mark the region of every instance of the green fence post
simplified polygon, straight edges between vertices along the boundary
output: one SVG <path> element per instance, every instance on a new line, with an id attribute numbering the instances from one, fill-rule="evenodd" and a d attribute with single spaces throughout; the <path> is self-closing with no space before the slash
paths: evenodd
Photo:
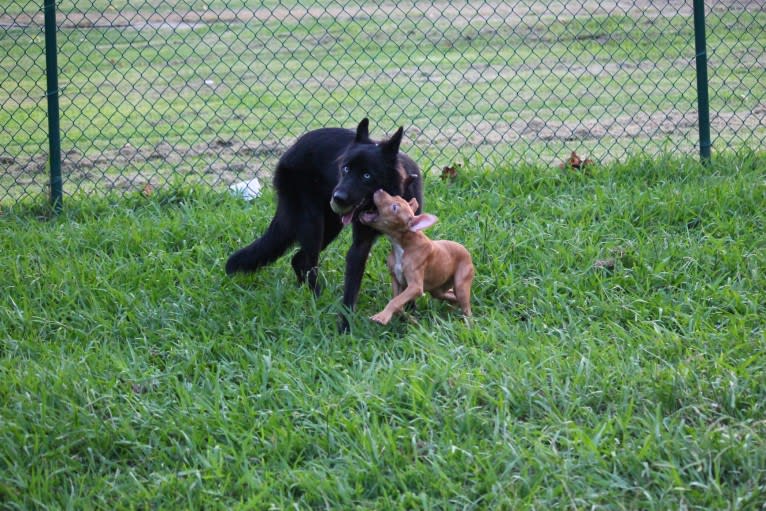
<path id="1" fill-rule="evenodd" d="M 63 192 L 61 170 L 61 154 L 59 108 L 59 92 L 57 71 L 56 17 L 55 0 L 44 0 L 44 9 L 45 40 L 46 62 L 47 90 L 49 141 L 50 185 L 50 202 L 56 212 L 60 212 L 62 207 L 62 200 Z"/>
<path id="2" fill-rule="evenodd" d="M 711 144 L 708 87 L 707 64 L 704 7 L 704 0 L 694 0 L 693 4 L 694 8 L 694 23 L 695 39 L 697 84 L 699 129 L 700 147 L 700 155 L 703 162 L 709 162 L 711 154 Z"/>

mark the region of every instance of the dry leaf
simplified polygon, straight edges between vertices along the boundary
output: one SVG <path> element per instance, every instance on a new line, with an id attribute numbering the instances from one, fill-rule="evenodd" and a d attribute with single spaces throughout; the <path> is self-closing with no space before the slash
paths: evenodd
<path id="1" fill-rule="evenodd" d="M 457 177 L 457 170 L 460 166 L 460 164 L 457 164 L 453 166 L 447 166 L 443 167 L 441 175 L 441 179 L 444 180 L 448 179 L 453 180 Z"/>
<path id="2" fill-rule="evenodd" d="M 571 169 L 584 170 L 588 167 L 594 164 L 592 159 L 583 159 L 577 155 L 575 151 L 572 151 L 570 157 L 564 162 L 558 166 L 562 169 Z"/>
<path id="3" fill-rule="evenodd" d="M 614 269 L 616 263 L 614 259 L 606 259 L 602 260 L 598 260 L 594 262 L 593 267 L 599 269 Z"/>

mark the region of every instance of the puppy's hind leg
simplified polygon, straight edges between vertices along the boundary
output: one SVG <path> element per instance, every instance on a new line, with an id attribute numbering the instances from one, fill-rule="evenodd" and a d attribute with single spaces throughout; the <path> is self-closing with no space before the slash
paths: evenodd
<path id="1" fill-rule="evenodd" d="M 471 307 L 470 303 L 471 287 L 474 276 L 474 267 L 470 264 L 469 264 L 459 266 L 455 274 L 454 281 L 454 293 L 457 301 L 465 317 L 471 317 Z"/>
<path id="2" fill-rule="evenodd" d="M 432 291 L 431 294 L 435 298 L 447 301 L 454 304 L 458 302 L 457 298 L 453 290 L 451 289 L 443 290 L 441 289 Z"/>

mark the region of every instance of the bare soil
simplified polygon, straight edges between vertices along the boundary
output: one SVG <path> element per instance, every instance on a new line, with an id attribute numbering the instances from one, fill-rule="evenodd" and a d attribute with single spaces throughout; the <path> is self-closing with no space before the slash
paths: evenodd
<path id="1" fill-rule="evenodd" d="M 268 179 L 276 161 L 293 140 L 253 141 L 227 141 L 216 139 L 208 143 L 201 143 L 191 146 L 172 145 L 164 142 L 154 146 L 133 147 L 129 143 L 117 149 L 84 155 L 73 149 L 62 154 L 62 172 L 70 184 L 98 182 L 107 188 L 125 190 L 140 189 L 147 184 L 158 186 L 167 181 L 167 172 L 152 171 L 146 165 L 165 166 L 170 169 L 188 168 L 195 181 L 202 181 L 211 185 L 227 185 L 256 176 Z M 623 139 L 690 134 L 698 129 L 697 113 L 669 110 L 567 122 L 535 118 L 508 123 L 483 120 L 440 128 L 411 126 L 408 130 L 408 137 L 413 145 L 426 144 L 449 146 L 511 145 L 519 140 L 536 141 L 583 141 L 606 138 Z M 47 183 L 47 155 L 40 154 L 27 158 L 14 158 L 3 155 L 0 163 L 19 186 L 26 189 Z M 753 110 L 745 112 L 727 112 L 712 114 L 711 123 L 714 131 L 728 130 L 733 131 L 745 127 L 749 130 L 766 127 L 766 104 L 761 104 Z"/>

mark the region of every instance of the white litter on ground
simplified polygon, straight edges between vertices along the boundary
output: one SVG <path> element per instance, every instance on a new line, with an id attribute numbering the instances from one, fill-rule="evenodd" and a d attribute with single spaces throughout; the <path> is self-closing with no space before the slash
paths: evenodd
<path id="1" fill-rule="evenodd" d="M 237 195 L 248 201 L 258 197 L 261 195 L 261 184 L 257 177 L 252 179 L 253 180 L 240 182 L 230 185 L 229 188 L 233 194 Z"/>

